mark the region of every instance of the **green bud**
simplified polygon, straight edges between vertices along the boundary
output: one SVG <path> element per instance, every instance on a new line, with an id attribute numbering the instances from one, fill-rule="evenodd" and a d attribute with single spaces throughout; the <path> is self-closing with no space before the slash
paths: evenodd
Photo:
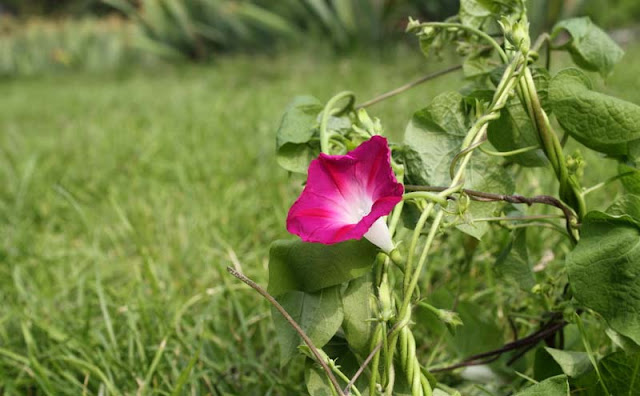
<path id="1" fill-rule="evenodd" d="M 385 321 L 389 320 L 393 317 L 392 300 L 391 296 L 392 296 L 386 276 L 385 276 L 382 281 L 378 289 L 381 319 Z"/>
<path id="2" fill-rule="evenodd" d="M 529 23 L 526 21 L 521 20 L 513 25 L 512 34 L 512 43 L 515 47 L 520 49 L 524 53 L 528 52 L 530 48 Z"/>
<path id="3" fill-rule="evenodd" d="M 443 309 L 439 309 L 425 302 L 421 302 L 418 304 L 422 307 L 427 309 L 437 316 L 447 327 L 449 331 L 454 335 L 457 327 L 463 325 L 463 322 L 460 317 L 459 314 L 453 311 Z"/>
<path id="4" fill-rule="evenodd" d="M 530 48 L 529 25 L 528 21 L 525 19 L 521 19 L 515 20 L 511 19 L 506 16 L 502 16 L 498 22 L 502 29 L 506 39 L 513 47 L 524 53 L 528 52 Z"/>
<path id="5" fill-rule="evenodd" d="M 466 56 L 470 54 L 472 52 L 473 48 L 470 44 L 464 41 L 460 41 L 457 46 L 456 49 L 456 53 L 461 56 Z"/>
<path id="6" fill-rule="evenodd" d="M 579 178 L 583 177 L 584 169 L 586 164 L 580 151 L 576 150 L 572 155 L 567 156 L 566 162 L 569 173 L 575 175 Z"/>
<path id="7" fill-rule="evenodd" d="M 439 319 L 443 321 L 450 329 L 450 330 L 464 324 L 460 317 L 458 313 L 449 310 L 439 309 L 438 314 Z"/>
<path id="8" fill-rule="evenodd" d="M 361 134 L 369 136 L 376 135 L 380 135 L 383 133 L 381 121 L 377 118 L 371 118 L 368 114 L 365 109 L 359 109 L 357 113 L 357 121 L 359 125 L 352 125 L 352 129 L 357 132 Z"/>
<path id="9" fill-rule="evenodd" d="M 471 202 L 470 198 L 465 194 L 460 194 L 459 198 L 458 199 L 458 213 L 459 215 L 463 215 L 467 210 Z"/>
<path id="10" fill-rule="evenodd" d="M 390 259 L 392 260 L 394 264 L 395 264 L 401 268 L 403 268 L 405 263 L 405 259 L 397 248 L 392 250 L 389 254 Z"/>
<path id="11" fill-rule="evenodd" d="M 427 37 L 431 37 L 435 35 L 436 31 L 436 30 L 434 27 L 430 26 L 426 26 L 422 28 L 419 34 L 422 36 Z"/>
<path id="12" fill-rule="evenodd" d="M 405 31 L 408 32 L 414 31 L 420 28 L 420 21 L 411 17 L 409 17 L 409 21 L 408 23 Z"/>

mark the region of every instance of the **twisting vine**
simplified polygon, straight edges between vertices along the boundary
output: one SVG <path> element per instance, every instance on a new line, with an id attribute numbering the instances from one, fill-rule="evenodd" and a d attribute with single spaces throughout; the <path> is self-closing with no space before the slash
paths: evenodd
<path id="1" fill-rule="evenodd" d="M 387 374 L 392 371 L 393 361 L 397 342 L 400 337 L 400 360 L 401 366 L 415 395 L 431 395 L 432 391 L 421 370 L 420 364 L 415 353 L 415 342 L 408 328 L 411 318 L 411 300 L 421 274 L 427 260 L 429 250 L 439 229 L 444 214 L 443 210 L 438 211 L 433 220 L 424 246 L 415 269 L 412 264 L 412 259 L 417 246 L 417 241 L 427 220 L 435 206 L 435 202 L 429 202 L 420 217 L 415 229 L 409 249 L 409 256 L 405 268 L 404 295 L 398 311 L 398 327 L 396 331 L 391 333 L 389 337 L 389 347 L 386 357 L 386 364 L 387 380 L 385 387 L 387 395 L 392 395 L 394 384 L 393 376 Z M 513 87 L 518 83 L 526 58 L 518 53 L 506 67 L 493 99 L 485 114 L 479 117 L 469 130 L 461 146 L 462 155 L 458 155 L 452 162 L 451 169 L 455 170 L 449 187 L 438 193 L 439 198 L 444 198 L 453 193 L 459 192 L 463 187 L 463 180 L 467 165 L 472 155 L 472 150 L 466 150 L 484 139 L 489 121 L 498 119 L 500 110 L 504 107 L 511 94 Z M 457 163 L 461 164 L 456 168 Z"/>
<path id="2" fill-rule="evenodd" d="M 310 349 L 304 352 L 324 370 L 333 395 L 361 394 L 355 382 L 367 376 L 369 394 L 394 395 L 401 382 L 407 382 L 412 396 L 433 396 L 432 372 L 442 372 L 468 366 L 491 363 L 507 352 L 513 353 L 506 365 L 511 365 L 543 340 L 552 345 L 563 344 L 562 331 L 570 319 L 561 312 L 571 298 L 567 282 L 561 281 L 564 291 L 561 297 L 555 284 L 552 288 L 556 295 L 540 290 L 543 285 L 537 284 L 534 288 L 550 317 L 546 322 L 541 319 L 538 329 L 519 339 L 515 321 L 509 320 L 515 339 L 499 348 L 470 356 L 455 364 L 431 368 L 438 345 L 424 367 L 419 357 L 412 316 L 415 306 L 427 307 L 449 326 L 458 326 L 462 321 L 455 313 L 438 309 L 420 300 L 420 279 L 432 260 L 439 235 L 454 225 L 462 229 L 465 213 L 471 213 L 474 222 L 495 222 L 508 229 L 534 226 L 551 228 L 570 238 L 570 249 L 579 249 L 584 245 L 580 239 L 589 237 L 585 196 L 596 189 L 632 174 L 634 170 L 610 178 L 586 190 L 581 187 L 578 176 L 581 172 L 580 157 L 566 159 L 562 149 L 571 131 L 560 139 L 552 126 L 542 101 L 551 102 L 551 87 L 547 99 L 533 74 L 540 48 L 547 44 L 547 63 L 553 35 L 541 34 L 531 47 L 523 0 L 493 2 L 490 13 L 502 30 L 502 35 L 488 34 L 482 22 L 461 12 L 460 16 L 443 22 L 409 22 L 408 30 L 417 33 L 426 54 L 444 42 L 457 43 L 467 61 L 482 57 L 488 66 L 471 94 L 464 96 L 454 93 L 459 109 L 443 111 L 428 107 L 413 116 L 411 127 L 439 137 L 423 138 L 432 141 L 461 142 L 453 154 L 450 146 L 445 148 L 451 157 L 448 168 L 435 170 L 437 177 L 451 181 L 442 186 L 403 184 L 407 181 L 426 184 L 432 179 L 429 160 L 433 153 L 417 152 L 425 146 L 407 135 L 406 145 L 388 147 L 379 120 L 368 117 L 366 108 L 434 78 L 467 67 L 458 65 L 428 75 L 358 105 L 352 92 L 340 92 L 323 105 L 318 100 L 300 99 L 291 120 L 284 116 L 276 147 L 282 167 L 290 171 L 304 173 L 296 161 L 308 164 L 307 182 L 301 195 L 288 212 L 287 229 L 304 241 L 330 245 L 365 237 L 377 247 L 360 267 L 336 270 L 340 274 L 326 273 L 330 281 L 303 273 L 277 268 L 295 264 L 308 272 L 307 259 L 329 271 L 335 270 L 341 251 L 309 246 L 274 247 L 270 259 L 270 278 L 273 266 L 279 294 L 293 291 L 318 297 L 318 283 L 341 295 L 345 318 L 347 303 L 344 295 L 351 286 L 365 284 L 370 304 L 352 309 L 366 309 L 368 329 L 357 334 L 367 338 L 352 355 L 361 363 L 351 378 L 317 348 L 292 318 L 283 314 Z M 471 160 L 478 151 L 490 156 L 508 158 L 521 165 L 527 156 L 544 154 L 559 185 L 559 198 L 547 195 L 500 194 L 468 188 L 473 180 Z M 511 216 L 500 213 L 483 213 L 476 216 L 470 201 L 552 206 L 562 213 Z M 607 225 L 625 222 L 620 229 L 629 237 L 640 220 L 617 215 L 623 208 L 615 207 L 615 217 L 606 213 L 597 214 L 597 221 L 609 215 Z M 408 201 L 420 211 L 414 226 L 402 220 Z M 494 139 L 490 124 L 500 130 L 499 134 L 514 139 L 501 147 Z M 525 120 L 527 137 L 519 139 L 519 125 L 501 125 L 503 115 L 507 123 Z M 278 300 L 235 273 L 241 279 L 257 290 L 280 311 Z M 460 121 L 453 133 L 445 127 L 452 113 Z M 506 254 L 514 247 L 523 233 L 513 233 Z M 350 329 L 343 327 L 344 337 L 351 347 Z M 302 131 L 287 129 L 292 125 L 309 127 Z M 500 152 L 484 148 L 489 140 Z M 465 264 L 471 263 L 472 255 L 465 250 Z M 634 162 L 628 146 L 625 161 Z M 373 260 L 371 272 L 362 277 L 362 268 L 368 269 Z M 320 155 L 309 163 L 309 153 Z M 401 223 L 413 231 L 398 230 Z M 333 323 L 333 335 L 341 327 Z M 340 390 L 338 379 L 347 384 Z M 475 238 L 469 251 L 476 250 Z M 365 254 L 355 249 L 348 254 Z M 317 252 L 308 256 L 305 248 Z M 581 308 L 573 311 L 578 315 L 585 311 Z M 451 206 L 458 211 L 451 217 Z M 554 220 L 565 220 L 563 227 Z M 554 106 L 555 119 L 560 119 Z"/>

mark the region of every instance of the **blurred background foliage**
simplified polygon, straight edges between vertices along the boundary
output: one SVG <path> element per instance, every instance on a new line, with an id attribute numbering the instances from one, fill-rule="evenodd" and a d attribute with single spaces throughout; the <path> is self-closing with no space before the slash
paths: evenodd
<path id="1" fill-rule="evenodd" d="M 9 13 L 13 15 L 21 17 L 40 16 L 50 16 L 54 17 L 67 16 L 81 16 L 101 14 L 111 12 L 110 7 L 98 0 L 2 0 L 0 3 L 0 10 L 5 13 Z"/>
<path id="2" fill-rule="evenodd" d="M 442 20 L 456 13 L 459 5 L 456 0 L 166 0 L 0 0 L 0 75 L 31 75 L 50 71 L 86 69 L 93 70 L 115 69 L 133 64 L 166 61 L 209 61 L 222 54 L 233 52 L 273 52 L 280 49 L 307 46 L 310 41 L 327 44 L 334 53 L 341 54 L 364 50 L 379 53 L 391 43 L 410 39 L 403 33 L 408 15 L 423 20 Z M 636 0 L 537 0 L 529 2 L 533 32 L 548 30 L 559 18 L 576 15 L 588 15 L 598 24 L 608 29 L 634 26 L 640 19 L 640 2 Z"/>
<path id="3" fill-rule="evenodd" d="M 2 18 L 0 36 L 0 75 L 8 76 L 15 75 L 31 75 L 43 72 L 51 72 L 69 70 L 83 70 L 91 72 L 97 72 L 116 69 L 125 65 L 151 63 L 153 59 L 143 52 L 135 49 L 131 44 L 136 31 L 136 26 L 119 17 L 111 16 L 103 18 L 84 18 L 76 20 L 56 20 L 39 18 L 31 18 L 24 22 L 9 18 Z"/>

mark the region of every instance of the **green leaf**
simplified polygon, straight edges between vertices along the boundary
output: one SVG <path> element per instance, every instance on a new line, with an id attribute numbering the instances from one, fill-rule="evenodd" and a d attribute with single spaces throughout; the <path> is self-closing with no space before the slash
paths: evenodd
<path id="1" fill-rule="evenodd" d="M 449 165 L 451 160 L 460 149 L 460 145 L 470 126 L 462 95 L 456 92 L 446 92 L 435 97 L 428 106 L 414 114 L 405 131 L 404 143 L 411 148 L 406 150 L 405 158 L 410 158 L 407 162 L 407 177 L 412 183 L 436 186 L 446 185 L 449 180 Z"/>
<path id="2" fill-rule="evenodd" d="M 323 110 L 323 106 L 318 99 L 308 96 L 300 96 L 295 98 L 288 106 L 282 118 L 276 137 L 276 155 L 278 164 L 288 171 L 300 173 L 306 173 L 309 163 L 320 153 L 319 141 L 311 139 L 317 134 L 317 128 L 318 124 L 317 119 L 319 113 Z"/>
<path id="3" fill-rule="evenodd" d="M 414 314 L 412 318 L 418 326 L 427 331 L 430 337 L 437 338 L 445 336 L 452 336 L 456 335 L 450 331 L 451 329 L 446 326 L 438 315 L 437 309 L 441 309 L 441 307 L 453 307 L 455 297 L 443 288 L 439 288 L 429 295 L 428 302 L 418 304 Z M 437 308 L 435 310 L 429 307 Z"/>
<path id="4" fill-rule="evenodd" d="M 569 396 L 570 394 L 569 384 L 568 384 L 566 375 L 561 375 L 549 378 L 539 383 L 529 387 L 522 391 L 514 395 L 516 396 Z"/>
<path id="5" fill-rule="evenodd" d="M 500 118 L 489 123 L 487 136 L 492 145 L 498 150 L 503 152 L 516 150 L 527 147 L 536 146 L 540 144 L 537 132 L 525 108 L 517 96 L 510 99 L 500 113 Z M 539 67 L 531 67 L 533 79 L 541 105 L 547 114 L 551 114 L 552 110 L 548 98 L 550 75 L 546 69 Z M 508 159 L 526 167 L 532 167 L 545 166 L 548 162 L 542 150 L 538 149 L 515 155 L 509 156 Z M 491 81 L 497 85 L 501 78 L 506 66 L 503 65 L 495 68 L 490 75 Z"/>
<path id="6" fill-rule="evenodd" d="M 345 341 L 336 335 L 324 348 L 325 353 L 339 366 L 341 372 L 345 374 L 348 378 L 352 378 L 360 366 L 360 362 L 349 348 Z M 306 359 L 305 370 L 305 379 L 308 391 L 310 395 L 325 395 L 324 391 L 329 391 L 329 395 L 332 395 L 330 391 L 331 387 L 329 380 L 319 364 L 313 362 L 309 359 Z M 368 381 L 366 375 L 361 375 L 356 382 L 356 387 L 363 395 L 367 395 Z M 342 380 L 338 379 L 341 384 L 346 385 Z"/>
<path id="7" fill-rule="evenodd" d="M 599 361 L 598 365 L 602 380 L 608 391 L 611 396 L 633 396 L 637 395 L 640 388 L 640 353 L 626 353 L 621 351 L 608 355 Z M 579 378 L 576 382 L 576 387 L 582 391 L 576 394 L 579 396 L 599 396 L 603 395 L 603 388 L 597 377 L 596 373 L 592 371 L 588 374 Z"/>
<path id="8" fill-rule="evenodd" d="M 306 293 L 299 291 L 289 291 L 275 298 L 298 324 L 311 340 L 317 348 L 321 348 L 330 340 L 340 327 L 344 316 L 340 298 L 340 286 L 335 286 L 312 293 Z M 293 328 L 276 309 L 272 308 L 272 316 L 281 353 L 281 365 L 285 365 L 296 353 L 302 339 Z"/>
<path id="9" fill-rule="evenodd" d="M 422 212 L 415 202 L 411 201 L 406 201 L 404 205 L 403 210 L 401 214 L 402 223 L 404 227 L 413 230 L 417 225 L 417 223 Z"/>
<path id="10" fill-rule="evenodd" d="M 492 102 L 495 92 L 494 90 L 481 88 L 477 89 L 472 89 L 475 87 L 470 87 L 472 90 L 469 92 L 462 92 L 464 96 L 465 102 L 470 106 L 477 106 L 478 102 L 488 106 Z"/>
<path id="11" fill-rule="evenodd" d="M 601 373 L 603 381 L 606 385 L 611 395 L 635 395 L 640 387 L 640 353 L 631 354 L 627 354 L 623 352 L 616 352 L 602 359 L 598 364 L 601 369 Z"/>
<path id="12" fill-rule="evenodd" d="M 449 390 L 455 393 L 449 393 L 444 391 L 444 390 L 437 388 L 435 389 L 433 389 L 433 396 L 461 396 L 460 392 L 457 391 L 453 389 L 451 389 Z"/>
<path id="13" fill-rule="evenodd" d="M 502 329 L 497 325 L 495 316 L 488 310 L 483 309 L 482 306 L 474 302 L 467 301 L 463 301 L 458 304 L 457 310 L 464 325 L 457 328 L 456 334 L 449 337 L 449 341 L 452 346 L 460 357 L 465 357 L 501 347 L 504 343 Z"/>
<path id="14" fill-rule="evenodd" d="M 581 17 L 564 20 L 555 25 L 552 31 L 551 37 L 553 41 L 563 31 L 567 32 L 570 36 L 570 40 L 558 48 L 567 49 L 576 65 L 586 70 L 599 72 L 603 76 L 610 74 L 615 64 L 618 63 L 625 53 L 606 33 L 592 22 L 589 17 Z"/>
<path id="15" fill-rule="evenodd" d="M 531 266 L 528 254 L 526 235 L 526 229 L 523 228 L 514 230 L 509 245 L 501 252 L 496 261 L 495 268 L 496 272 L 502 277 L 517 284 L 522 290 L 531 291 L 535 284 L 535 278 Z"/>
<path id="16" fill-rule="evenodd" d="M 289 37 L 294 36 L 298 31 L 296 26 L 285 18 L 272 11 L 269 11 L 266 7 L 262 7 L 248 2 L 240 2 L 234 5 L 234 12 L 240 17 L 257 26 L 263 27 L 266 32 L 272 34 L 280 34 Z"/>
<path id="17" fill-rule="evenodd" d="M 349 281 L 365 274 L 371 267 L 378 252 L 377 247 L 366 240 L 352 240 L 330 245 L 303 242 L 299 240 L 279 240 L 272 243 L 269 256 L 269 279 L 268 290 L 272 295 L 277 296 L 291 290 L 312 292 Z"/>
<path id="18" fill-rule="evenodd" d="M 532 66 L 534 67 L 530 67 L 532 75 L 538 96 L 542 107 L 547 114 L 551 114 L 552 110 L 549 103 L 548 94 L 549 87 L 551 76 L 548 70 L 542 67 Z"/>
<path id="19" fill-rule="evenodd" d="M 628 215 L 616 216 L 601 212 L 594 211 L 588 213 L 583 220 L 581 231 L 581 238 L 576 247 L 567 256 L 566 261 L 569 280 L 577 300 L 587 307 L 599 313 L 613 329 L 640 344 L 640 270 L 640 227 L 636 221 Z"/>
<path id="20" fill-rule="evenodd" d="M 466 172 L 465 179 L 465 188 L 478 191 L 490 191 L 496 193 L 507 194 L 511 194 L 515 191 L 515 186 L 511 177 L 505 169 L 497 164 L 495 160 L 483 156 L 478 152 L 472 158 Z M 462 205 L 460 201 L 450 201 L 447 210 L 448 212 L 453 213 L 459 212 L 464 206 L 464 210 L 462 214 L 462 219 L 465 223 L 456 225 L 457 229 L 468 234 L 479 240 L 488 231 L 490 226 L 488 222 L 484 221 L 474 221 L 474 219 L 494 217 L 503 203 L 499 202 L 485 202 L 470 200 L 466 205 Z M 449 216 L 449 220 L 455 216 Z"/>
<path id="21" fill-rule="evenodd" d="M 306 388 L 310 396 L 333 396 L 332 386 L 323 369 L 317 364 L 310 359 L 306 359 L 305 364 L 305 371 L 304 369 Z"/>
<path id="22" fill-rule="evenodd" d="M 432 52 L 437 52 L 439 48 L 433 45 L 439 37 L 434 34 L 429 35 L 419 35 L 418 37 L 419 41 L 418 41 L 421 51 L 426 58 L 430 58 Z"/>
<path id="23" fill-rule="evenodd" d="M 137 13 L 136 7 L 135 7 L 126 0 L 103 0 L 103 2 L 113 7 L 122 12 L 130 17 L 135 17 Z"/>
<path id="24" fill-rule="evenodd" d="M 631 194 L 627 194 L 618 198 L 612 205 L 607 208 L 606 213 L 616 216 L 621 217 L 628 216 L 634 220 L 640 226 L 640 196 Z"/>
<path id="25" fill-rule="evenodd" d="M 584 73 L 577 69 L 571 68 L 560 71 L 551 81 L 549 89 L 549 96 L 553 111 L 562 127 L 574 138 L 589 148 L 603 153 L 620 156 L 629 154 L 629 143 L 640 138 L 640 106 L 620 99 L 592 91 L 591 82 Z"/>
<path id="26" fill-rule="evenodd" d="M 443 47 L 451 41 L 451 34 L 444 30 L 429 28 L 425 28 L 416 32 L 420 49 L 424 56 L 428 59 L 434 55 L 440 58 L 440 53 Z"/>
<path id="27" fill-rule="evenodd" d="M 365 356 L 369 353 L 370 341 L 374 327 L 371 319 L 375 316 L 371 304 L 371 297 L 373 294 L 373 288 L 370 276 L 364 276 L 359 278 L 352 280 L 342 294 L 342 302 L 344 313 L 344 321 L 342 325 L 346 339 L 350 347 L 355 351 Z"/>
<path id="28" fill-rule="evenodd" d="M 488 127 L 487 136 L 491 144 L 499 151 L 504 152 L 511 151 L 527 147 L 539 145 L 539 140 L 537 136 L 537 132 L 529 116 L 519 101 L 514 97 L 500 112 L 500 118 L 491 122 Z M 507 157 L 520 165 L 527 167 L 536 167 L 545 166 L 548 162 L 542 150 L 539 149 Z"/>
<path id="29" fill-rule="evenodd" d="M 494 67 L 491 62 L 491 58 L 481 53 L 477 53 L 471 55 L 467 57 L 463 63 L 463 72 L 466 78 L 472 78 L 487 75 L 494 69 Z"/>
<path id="30" fill-rule="evenodd" d="M 405 184 L 426 184 L 426 176 L 424 170 L 422 159 L 419 153 L 410 146 L 405 144 L 393 151 L 394 159 L 403 164 L 405 168 Z"/>
<path id="31" fill-rule="evenodd" d="M 462 24 L 476 28 L 480 28 L 492 14 L 491 10 L 485 2 L 474 0 L 461 0 L 460 5 L 459 16 Z"/>
<path id="32" fill-rule="evenodd" d="M 533 367 L 534 373 L 533 379 L 540 381 L 555 376 L 563 374 L 562 369 L 545 349 L 540 347 L 536 350 Z"/>
<path id="33" fill-rule="evenodd" d="M 618 173 L 621 174 L 629 174 L 620 178 L 620 179 L 626 191 L 633 194 L 640 194 L 640 169 L 621 162 L 618 166 Z"/>
<path id="34" fill-rule="evenodd" d="M 545 350 L 549 353 L 562 369 L 565 374 L 570 377 L 577 377 L 587 372 L 593 368 L 588 355 L 586 352 L 568 351 L 545 347 Z"/>
<path id="35" fill-rule="evenodd" d="M 403 372 L 399 372 L 400 375 L 396 375 L 393 391 L 393 396 L 413 396 L 411 391 L 411 387 L 407 380 L 407 376 Z"/>
<path id="36" fill-rule="evenodd" d="M 634 141 L 629 144 L 629 155 L 630 159 L 635 167 L 638 168 L 640 163 L 640 139 Z"/>
<path id="37" fill-rule="evenodd" d="M 606 335 L 610 338 L 613 343 L 628 353 L 640 353 L 640 345 L 639 345 L 632 341 L 627 337 L 621 334 L 610 328 L 607 328 L 605 331 Z"/>

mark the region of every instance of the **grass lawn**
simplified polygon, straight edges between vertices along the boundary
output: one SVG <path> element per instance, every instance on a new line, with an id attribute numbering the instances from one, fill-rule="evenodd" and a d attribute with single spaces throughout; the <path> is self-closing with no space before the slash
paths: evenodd
<path id="1" fill-rule="evenodd" d="M 278 57 L 238 57 L 225 59 L 213 67 L 194 67 L 119 75 L 70 75 L 0 82 L 3 97 L 0 114 L 0 395 L 38 394 L 69 395 L 92 394 L 195 394 L 229 395 L 298 394 L 303 390 L 299 366 L 280 368 L 268 306 L 253 291 L 226 274 L 225 266 L 237 266 L 258 282 L 266 285 L 268 245 L 275 239 L 287 236 L 283 220 L 299 189 L 301 179 L 291 178 L 274 163 L 274 133 L 286 105 L 296 94 L 311 94 L 324 101 L 340 90 L 351 89 L 361 102 L 443 66 L 405 50 L 382 61 L 364 56 L 340 60 L 324 59 L 313 51 Z M 391 137 L 399 139 L 412 112 L 428 102 L 434 93 L 460 85 L 453 74 L 371 108 L 370 113 L 381 118 Z M 640 104 L 637 73 L 640 62 L 640 47 L 634 47 L 604 89 Z"/>

